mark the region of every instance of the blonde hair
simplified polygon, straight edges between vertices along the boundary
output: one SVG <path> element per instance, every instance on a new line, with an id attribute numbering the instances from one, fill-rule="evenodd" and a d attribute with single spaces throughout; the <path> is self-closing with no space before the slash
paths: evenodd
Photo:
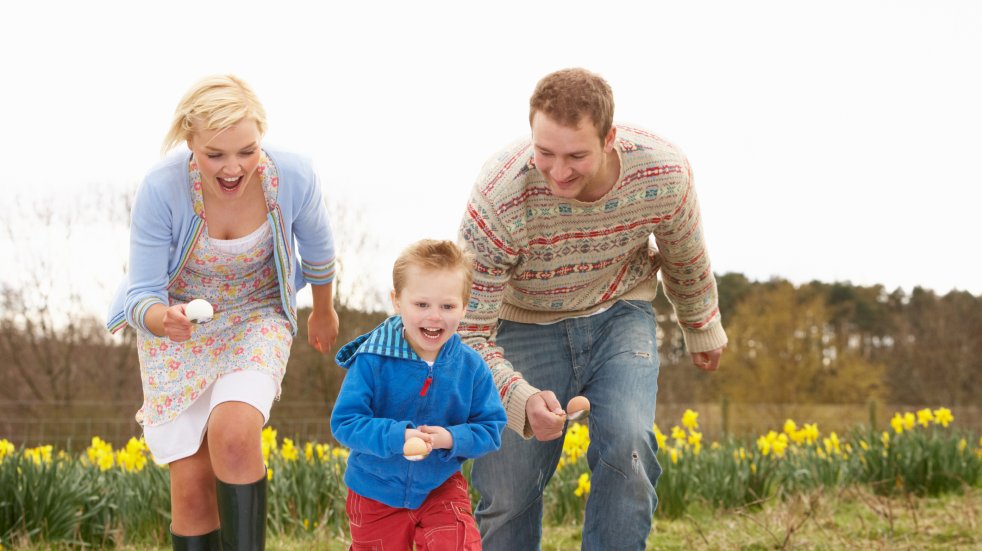
<path id="1" fill-rule="evenodd" d="M 204 78 L 191 87 L 178 104 L 172 122 L 163 142 L 162 154 L 183 142 L 185 142 L 194 134 L 196 124 L 199 130 L 215 130 L 228 128 L 245 119 L 256 120 L 260 136 L 264 135 L 266 128 L 266 113 L 256 94 L 244 81 L 233 75 L 215 75 Z"/>
<path id="2" fill-rule="evenodd" d="M 399 296 L 406 285 L 407 274 L 411 266 L 432 270 L 457 270 L 462 274 L 463 292 L 462 300 L 465 306 L 470 296 L 473 274 L 473 267 L 474 257 L 472 253 L 450 241 L 442 240 L 425 239 L 416 242 L 404 249 L 394 263 L 392 275 L 395 295 Z"/>
<path id="3" fill-rule="evenodd" d="M 605 139 L 613 124 L 614 103 L 612 90 L 608 83 L 600 76 L 581 68 L 571 68 L 557 71 L 542 78 L 538 83 L 530 99 L 529 121 L 531 125 L 535 112 L 541 112 L 563 126 L 576 127 L 584 115 L 590 117 L 598 132 L 601 142 Z"/>

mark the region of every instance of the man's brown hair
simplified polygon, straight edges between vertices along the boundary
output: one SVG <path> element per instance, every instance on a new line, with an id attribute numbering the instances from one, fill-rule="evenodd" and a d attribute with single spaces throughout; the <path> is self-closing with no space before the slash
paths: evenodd
<path id="1" fill-rule="evenodd" d="M 535 112 L 541 112 L 563 126 L 576 127 L 583 116 L 588 116 L 596 128 L 601 141 L 605 139 L 612 126 L 614 105 L 612 89 L 602 77 L 584 69 L 578 68 L 570 68 L 557 71 L 543 77 L 538 83 L 530 99 L 529 121 L 531 125 Z"/>

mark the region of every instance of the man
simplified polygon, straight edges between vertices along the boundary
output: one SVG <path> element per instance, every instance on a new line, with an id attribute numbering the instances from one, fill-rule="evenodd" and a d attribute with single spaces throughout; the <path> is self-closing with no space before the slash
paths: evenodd
<path id="1" fill-rule="evenodd" d="M 460 331 L 464 340 L 481 354 L 491 369 L 513 430 L 504 432 L 501 450 L 475 461 L 472 480 L 482 496 L 476 513 L 486 551 L 538 549 L 541 537 L 542 493 L 560 458 L 566 418 L 562 405 L 577 394 L 591 399 L 591 444 L 587 456 L 592 476 L 583 534 L 583 549 L 644 549 L 657 499 L 654 488 L 661 471 L 656 459 L 657 444 L 653 432 L 659 362 L 656 347 L 656 321 L 651 302 L 656 294 L 656 272 L 661 269 L 663 286 L 673 305 L 695 367 L 714 372 L 727 339 L 720 321 L 716 285 L 703 239 L 700 214 L 688 161 L 675 146 L 644 130 L 614 125 L 612 89 L 601 77 L 579 68 L 547 74 L 538 84 L 530 100 L 531 137 L 511 146 L 487 162 L 478 178 L 459 231 L 476 256 L 473 292 Z"/>

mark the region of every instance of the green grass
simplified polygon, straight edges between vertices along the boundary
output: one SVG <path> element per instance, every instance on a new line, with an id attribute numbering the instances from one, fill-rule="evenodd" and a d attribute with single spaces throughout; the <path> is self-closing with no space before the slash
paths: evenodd
<path id="1" fill-rule="evenodd" d="M 893 550 L 965 550 L 982 548 L 979 525 L 982 520 L 982 488 L 967 488 L 964 494 L 947 494 L 941 497 L 882 497 L 863 487 L 849 487 L 838 491 L 818 490 L 781 501 L 774 499 L 752 509 L 716 510 L 705 507 L 693 507 L 680 519 L 655 519 L 647 549 L 688 551 L 701 550 L 768 550 L 783 549 L 806 550 L 860 549 Z M 289 538 L 272 538 L 266 547 L 271 551 L 305 551 L 311 549 L 342 551 L 348 546 L 345 535 L 316 530 L 308 536 Z M 579 550 L 580 526 L 568 525 L 545 526 L 544 551 Z M 164 551 L 170 547 L 122 546 L 121 551 L 151 550 Z M 13 547 L 31 551 L 69 549 L 56 546 Z"/>
<path id="2" fill-rule="evenodd" d="M 761 550 L 784 549 L 807 550 L 857 549 L 908 550 L 946 550 L 982 548 L 979 525 L 982 520 L 982 489 L 968 489 L 964 495 L 950 494 L 940 497 L 880 497 L 863 487 L 851 487 L 835 492 L 818 490 L 782 501 L 772 500 L 753 510 L 742 508 L 726 511 L 693 506 L 683 518 L 671 520 L 656 518 L 647 545 L 648 549 L 689 551 L 698 550 Z M 552 551 L 579 550 L 579 527 L 555 526 L 547 529 L 543 549 Z"/>

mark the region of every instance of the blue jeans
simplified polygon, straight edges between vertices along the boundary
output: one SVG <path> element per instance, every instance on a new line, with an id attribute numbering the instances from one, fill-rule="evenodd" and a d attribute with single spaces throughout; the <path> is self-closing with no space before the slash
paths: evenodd
<path id="1" fill-rule="evenodd" d="M 517 371 L 534 387 L 553 391 L 563 406 L 573 395 L 584 394 L 591 402 L 589 425 L 591 442 L 587 454 L 591 474 L 591 492 L 587 501 L 582 543 L 582 550 L 644 549 L 657 499 L 654 487 L 662 471 L 656 459 L 657 443 L 653 433 L 659 366 L 656 344 L 656 321 L 652 305 L 643 301 L 619 301 L 602 313 L 587 317 L 567 319 L 548 326 L 501 321 L 496 340 Z M 512 430 L 505 430 L 500 450 L 475 460 L 471 480 L 481 496 L 476 512 L 485 551 L 540 550 L 543 509 L 542 493 L 556 469 L 562 450 L 563 438 L 545 442 L 526 440 Z"/>

